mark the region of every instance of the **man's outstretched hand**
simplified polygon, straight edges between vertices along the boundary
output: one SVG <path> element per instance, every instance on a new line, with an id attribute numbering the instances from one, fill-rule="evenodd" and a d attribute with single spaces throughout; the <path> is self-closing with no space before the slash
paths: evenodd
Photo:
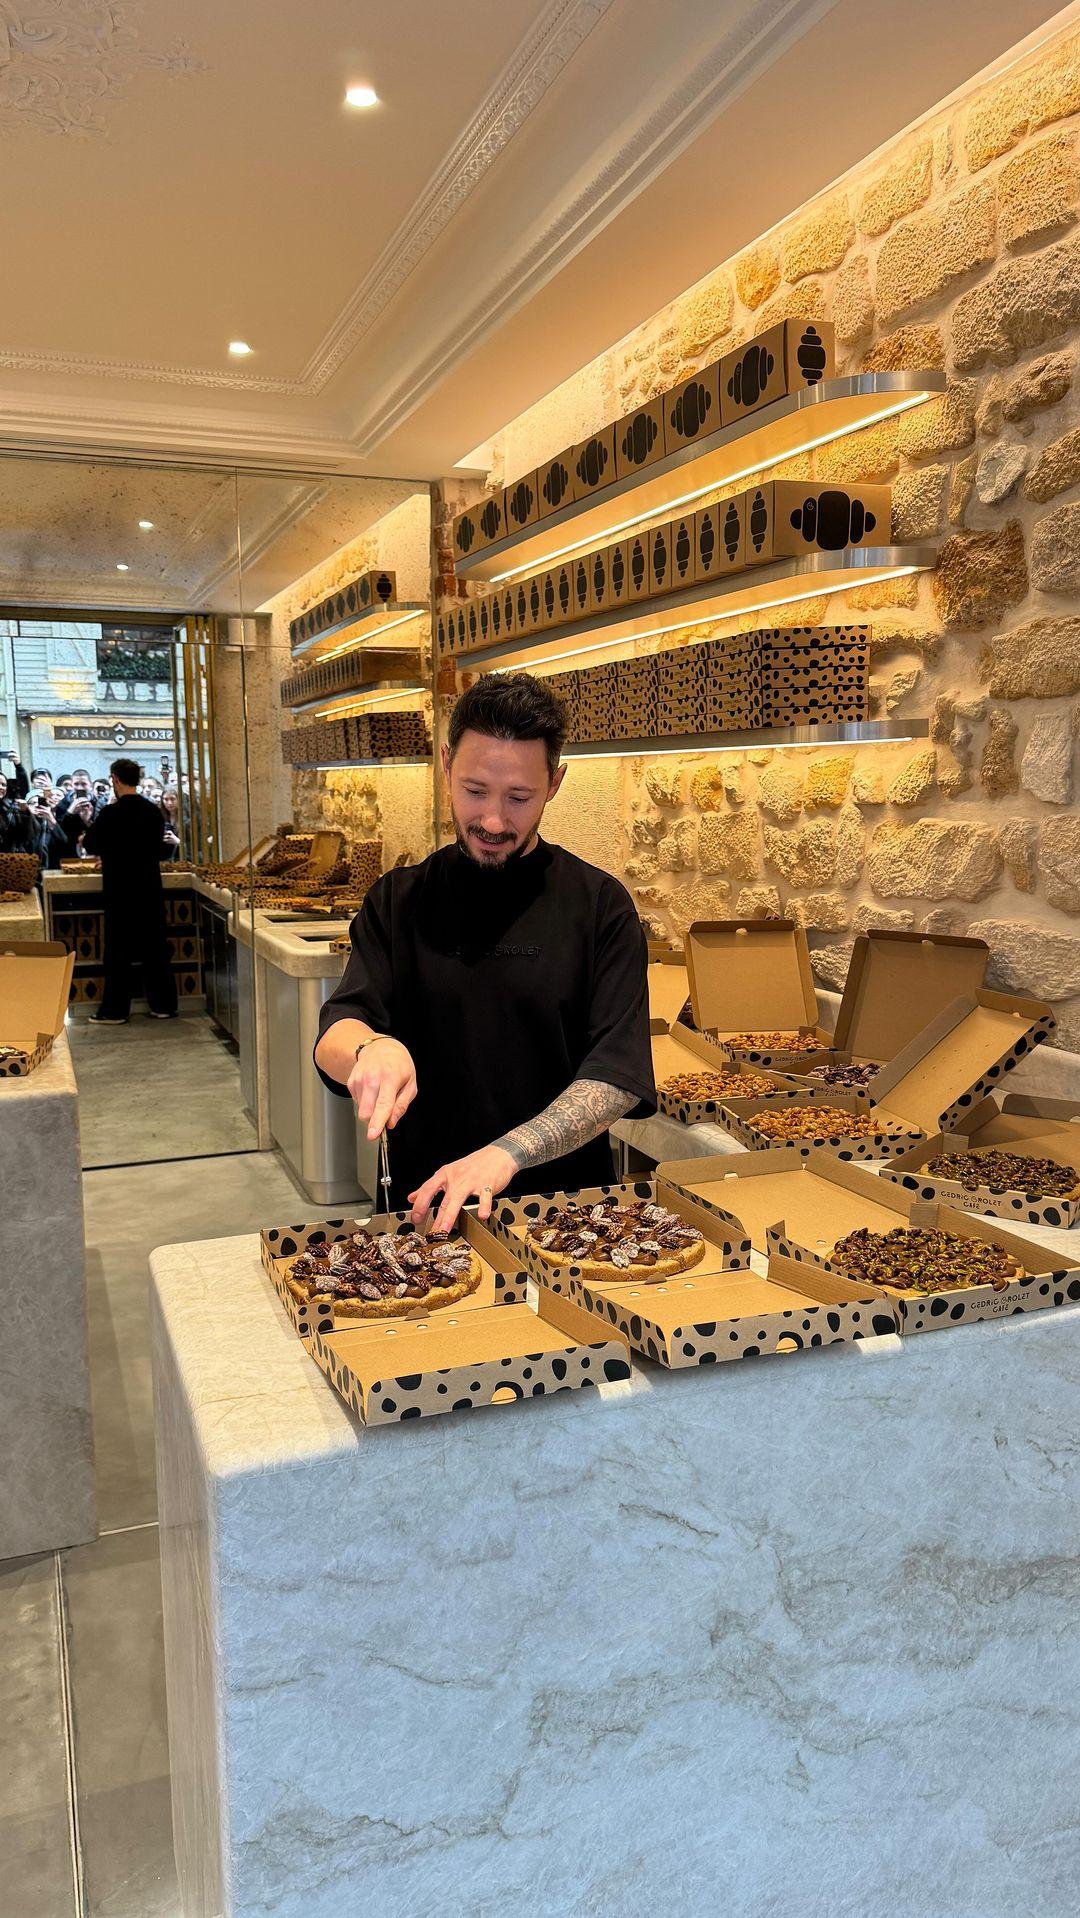
<path id="1" fill-rule="evenodd" d="M 398 1041 L 388 1037 L 375 1039 L 361 1050 L 346 1083 L 355 1103 L 358 1123 L 366 1123 L 368 1141 L 377 1140 L 385 1128 L 393 1129 L 416 1096 L 417 1084 L 415 1068 L 409 1050 Z"/>
<path id="2" fill-rule="evenodd" d="M 507 1151 L 495 1144 L 441 1167 L 428 1180 L 409 1196 L 414 1226 L 419 1227 L 441 1192 L 442 1196 L 431 1228 L 434 1233 L 449 1232 L 456 1222 L 461 1209 L 473 1196 L 479 1200 L 478 1216 L 481 1221 L 489 1219 L 494 1195 L 502 1191 L 519 1169 L 517 1163 Z"/>

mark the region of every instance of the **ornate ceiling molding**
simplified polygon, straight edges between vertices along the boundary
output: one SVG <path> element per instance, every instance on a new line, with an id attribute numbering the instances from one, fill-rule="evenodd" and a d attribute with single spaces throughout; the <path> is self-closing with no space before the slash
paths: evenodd
<path id="1" fill-rule="evenodd" d="M 163 363 L 124 360 L 49 351 L 29 351 L 0 347 L 0 370 L 57 374 L 78 377 L 90 376 L 118 380 L 164 383 L 181 386 L 290 395 L 306 394 L 311 390 L 304 381 L 224 370 L 178 367 Z"/>
<path id="2" fill-rule="evenodd" d="M 618 152 L 601 166 L 537 239 L 515 255 L 499 254 L 500 271 L 479 287 L 466 315 L 455 314 L 429 352 L 402 365 L 395 383 L 354 425 L 354 446 L 360 457 L 368 454 L 417 409 L 440 382 L 565 265 L 687 147 L 734 97 L 836 4 L 834 0 L 762 0 L 719 40 L 707 57 L 645 118 L 628 130 Z"/>
<path id="3" fill-rule="evenodd" d="M 142 0 L 0 0 L 0 133 L 31 128 L 52 135 L 80 138 L 107 137 L 108 128 L 102 109 L 119 99 L 133 79 L 143 73 L 157 73 L 171 79 L 205 71 L 203 64 L 184 41 L 176 41 L 161 52 L 140 45 L 139 18 L 144 10 Z"/>
<path id="4" fill-rule="evenodd" d="M 302 375 L 309 391 L 317 393 L 343 364 L 548 91 L 614 0 L 550 0 L 460 137 L 312 355 Z"/>

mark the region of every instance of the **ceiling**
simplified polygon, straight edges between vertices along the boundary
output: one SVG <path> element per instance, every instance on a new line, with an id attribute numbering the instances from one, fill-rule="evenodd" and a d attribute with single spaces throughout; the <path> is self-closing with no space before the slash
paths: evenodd
<path id="1" fill-rule="evenodd" d="M 452 8 L 426 0 L 370 8 L 333 0 L 300 11 L 255 0 L 186 0 L 182 9 L 106 0 L 2 0 L 0 7 L 0 256 L 5 264 L 0 344 L 0 445 L 192 458 L 361 475 L 432 478 L 716 264 L 784 216 L 1055 14 L 1040 0 L 908 0 L 902 12 L 880 0 L 479 0 Z M 346 83 L 372 83 L 382 103 L 367 113 L 342 108 Z M 238 337 L 256 350 L 241 362 L 225 350 Z"/>

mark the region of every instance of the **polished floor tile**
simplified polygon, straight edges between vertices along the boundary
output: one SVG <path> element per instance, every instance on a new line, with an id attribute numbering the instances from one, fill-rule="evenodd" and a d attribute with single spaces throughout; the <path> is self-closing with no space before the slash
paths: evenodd
<path id="1" fill-rule="evenodd" d="M 266 1224 L 321 1216 L 323 1209 L 300 1196 L 276 1153 L 249 1153 L 196 1161 L 87 1171 L 83 1181 L 87 1242 L 88 1308 L 96 1483 L 100 1526 L 104 1531 L 155 1519 L 156 1501 L 148 1301 L 148 1261 L 151 1250 L 161 1244 L 254 1231 Z"/>
<path id="2" fill-rule="evenodd" d="M 68 1619 L 69 1662 L 77 1797 L 87 1918 L 180 1918 L 173 1858 L 157 1527 L 110 1536 L 63 1553 L 62 1564 Z"/>
<path id="3" fill-rule="evenodd" d="M 253 1150 L 257 1144 L 254 1123 L 242 1107 L 238 1054 L 203 1012 L 183 1012 L 176 1021 L 153 1021 L 137 1010 L 126 1027 L 100 1029 L 81 1019 L 70 1020 L 66 1029 L 80 1093 L 80 1125 L 84 1168 L 91 1168 Z"/>
<path id="4" fill-rule="evenodd" d="M 0 1563 L 0 1796 L 0 1910 L 14 1918 L 75 1918 L 76 1909 L 67 1788 L 68 1775 L 61 1675 L 59 1619 L 54 1555 L 47 1555 Z"/>

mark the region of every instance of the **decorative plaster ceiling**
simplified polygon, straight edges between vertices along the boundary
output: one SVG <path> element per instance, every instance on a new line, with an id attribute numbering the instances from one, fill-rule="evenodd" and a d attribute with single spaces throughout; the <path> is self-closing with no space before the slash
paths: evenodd
<path id="1" fill-rule="evenodd" d="M 435 475 L 695 279 L 793 209 L 1053 14 L 1040 0 L 909 0 L 901 21 L 886 0 L 582 0 L 511 0 L 465 9 L 407 0 L 358 14 L 353 0 L 325 0 L 302 16 L 252 0 L 184 0 L 182 41 L 140 0 L 0 0 L 0 255 L 6 263 L 0 374 L 0 442 L 358 473 Z M 367 114 L 341 108 L 345 83 L 368 79 L 385 102 Z M 250 361 L 229 362 L 225 343 L 239 335 L 257 347 Z"/>

